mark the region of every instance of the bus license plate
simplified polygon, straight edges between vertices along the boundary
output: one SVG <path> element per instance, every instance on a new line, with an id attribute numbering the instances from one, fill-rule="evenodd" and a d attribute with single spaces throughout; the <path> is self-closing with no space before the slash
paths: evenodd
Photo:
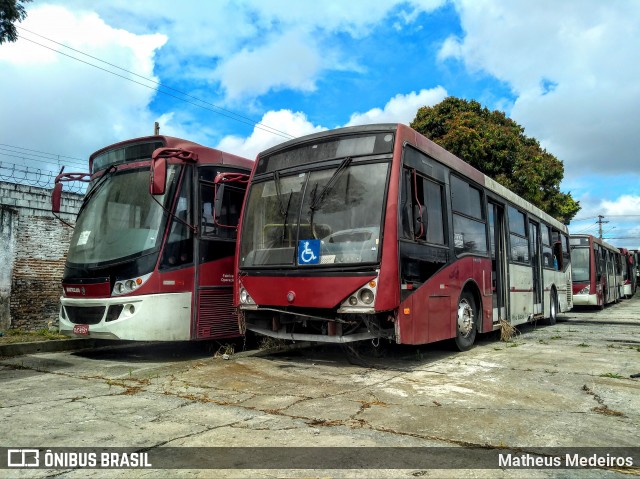
<path id="1" fill-rule="evenodd" d="M 89 335 L 89 325 L 74 325 L 73 332 L 74 334 L 85 335 Z"/>

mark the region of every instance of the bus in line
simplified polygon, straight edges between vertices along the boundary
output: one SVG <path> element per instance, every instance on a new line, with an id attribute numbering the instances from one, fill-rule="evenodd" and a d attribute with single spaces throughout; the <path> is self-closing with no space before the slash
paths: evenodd
<path id="1" fill-rule="evenodd" d="M 513 325 L 545 319 L 553 324 L 558 314 L 572 308 L 571 267 L 567 227 L 409 127 L 401 124 L 379 124 L 338 129 L 290 140 L 257 155 L 243 209 L 236 256 L 234 300 L 239 309 L 241 328 L 275 338 L 341 343 L 384 338 L 402 344 L 422 344 L 452 339 L 460 350 L 471 349 L 477 334 L 501 329 L 501 320 Z"/>
<path id="2" fill-rule="evenodd" d="M 631 251 L 625 248 L 618 248 L 621 254 L 622 270 L 622 278 L 623 286 L 622 297 L 629 299 L 635 294 L 637 286 L 637 270 L 636 255 Z"/>
<path id="3" fill-rule="evenodd" d="M 232 299 L 236 231 L 252 161 L 181 139 L 158 135 L 132 139 L 108 146 L 92 154 L 89 159 L 90 183 L 75 223 L 62 280 L 63 292 L 59 317 L 59 332 L 70 336 L 115 339 L 157 341 L 193 340 L 237 337 L 241 335 Z M 81 174 L 62 173 L 57 177 L 52 198 L 52 210 L 58 213 L 63 182 L 81 179 Z"/>
<path id="4" fill-rule="evenodd" d="M 620 251 L 603 240 L 587 234 L 570 235 L 572 266 L 573 297 L 575 306 L 595 306 L 602 309 L 608 304 L 618 302 L 621 297 L 621 286 L 622 272 Z"/>

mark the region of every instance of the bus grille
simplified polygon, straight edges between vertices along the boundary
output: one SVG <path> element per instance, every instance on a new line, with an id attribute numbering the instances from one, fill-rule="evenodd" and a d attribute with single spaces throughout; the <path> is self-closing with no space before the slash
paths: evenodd
<path id="1" fill-rule="evenodd" d="M 64 306 L 69 321 L 75 324 L 85 324 L 92 325 L 100 323 L 105 313 L 105 306 L 89 306 L 85 307 L 77 306 Z"/>
<path id="2" fill-rule="evenodd" d="M 572 305 L 572 283 L 573 282 L 569 281 L 567 283 L 567 301 L 568 305 Z"/>
<path id="3" fill-rule="evenodd" d="M 232 301 L 232 289 L 226 289 L 204 290 L 200 290 L 198 297 L 199 306 L 198 311 L 198 321 L 197 325 L 196 338 L 228 338 L 240 336 L 238 321 Z"/>

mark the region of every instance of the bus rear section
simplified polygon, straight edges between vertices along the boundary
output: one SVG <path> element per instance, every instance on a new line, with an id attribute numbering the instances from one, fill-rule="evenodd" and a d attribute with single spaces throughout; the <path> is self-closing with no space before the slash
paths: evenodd
<path id="1" fill-rule="evenodd" d="M 422 344 L 453 338 L 462 351 L 472 346 L 477 334 L 499 329 L 503 320 L 513 325 L 545 318 L 554 321 L 558 313 L 572 307 L 570 275 L 571 268 L 566 227 L 405 125 L 369 125 L 325 132 L 293 140 L 259 154 L 245 200 L 238 244 L 234 301 L 239 307 L 242 327 L 260 334 L 281 339 L 332 342 L 387 339 L 404 344 Z"/>
<path id="2" fill-rule="evenodd" d="M 637 281 L 636 274 L 636 268 L 635 255 L 629 250 L 625 248 L 619 248 L 621 258 L 622 280 L 623 289 L 622 290 L 622 296 L 627 299 L 632 297 L 635 294 Z"/>
<path id="3" fill-rule="evenodd" d="M 90 157 L 91 183 L 78 216 L 71 241 L 62 282 L 63 290 L 59 319 L 60 331 L 68 336 L 151 341 L 171 341 L 239 337 L 240 333 L 232 299 L 236 227 L 239 217 L 251 161 L 180 139 L 163 136 L 156 136 L 130 140 L 106 147 Z M 224 178 L 236 179 L 225 184 Z"/>

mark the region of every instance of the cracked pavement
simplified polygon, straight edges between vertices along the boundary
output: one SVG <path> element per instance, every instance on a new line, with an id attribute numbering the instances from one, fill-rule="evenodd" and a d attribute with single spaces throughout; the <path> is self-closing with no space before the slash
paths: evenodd
<path id="1" fill-rule="evenodd" d="M 458 353 L 441 344 L 417 347 L 357 348 L 357 352 L 332 346 L 300 348 L 275 354 L 248 352 L 232 355 L 228 361 L 216 357 L 201 345 L 175 344 L 116 346 L 87 351 L 34 354 L 0 359 L 0 436 L 3 447 L 133 447 L 143 449 L 159 447 L 302 446 L 332 447 L 397 446 L 444 447 L 478 446 L 525 450 L 541 446 L 584 447 L 637 447 L 640 434 L 640 381 L 629 376 L 640 372 L 640 296 L 602 310 L 581 310 L 563 314 L 556 326 L 521 326 L 519 335 L 508 344 L 486 336 L 470 352 Z M 312 476 L 379 477 L 558 477 L 558 470 L 447 470 L 427 471 L 405 470 L 375 471 L 365 470 L 314 472 Z M 211 477 L 212 470 L 132 471 L 70 470 L 7 471 L 10 477 Z M 620 470 L 565 471 L 567 477 L 622 477 Z M 251 471 L 251 477 L 283 477 L 283 471 Z M 287 477 L 309 477 L 309 471 L 286 471 Z M 246 477 L 247 471 L 225 471 L 224 477 Z"/>

